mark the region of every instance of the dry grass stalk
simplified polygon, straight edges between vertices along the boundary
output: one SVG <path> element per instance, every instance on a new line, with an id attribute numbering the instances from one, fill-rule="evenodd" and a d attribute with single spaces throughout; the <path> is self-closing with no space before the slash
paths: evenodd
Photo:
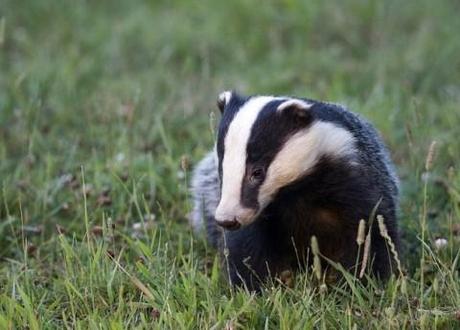
<path id="1" fill-rule="evenodd" d="M 319 255 L 320 252 L 318 242 L 316 236 L 312 236 L 311 239 L 311 245 L 313 256 L 313 268 L 316 276 L 318 280 L 321 280 L 322 274 L 321 263 Z"/>
<path id="2" fill-rule="evenodd" d="M 379 230 L 381 235 L 387 242 L 390 247 L 390 250 L 396 263 L 398 271 L 399 272 L 402 277 L 403 275 L 401 264 L 398 253 L 396 249 L 396 247 L 390 236 L 389 236 L 387 228 L 384 222 L 384 219 L 382 215 L 377 215 L 377 218 Z"/>
<path id="3" fill-rule="evenodd" d="M 372 211 L 369 220 L 369 226 L 368 231 L 364 244 L 364 251 L 363 256 L 359 278 L 361 278 L 364 276 L 365 270 L 369 260 L 370 251 L 371 243 L 371 233 L 373 221 L 375 217 L 376 212 L 379 206 L 382 201 L 381 197 L 377 202 Z"/>
<path id="4" fill-rule="evenodd" d="M 360 280 L 364 275 L 365 271 L 368 261 L 370 253 L 371 237 L 371 232 L 370 227 L 364 243 L 364 251 L 362 263 L 360 272 L 359 276 Z"/>

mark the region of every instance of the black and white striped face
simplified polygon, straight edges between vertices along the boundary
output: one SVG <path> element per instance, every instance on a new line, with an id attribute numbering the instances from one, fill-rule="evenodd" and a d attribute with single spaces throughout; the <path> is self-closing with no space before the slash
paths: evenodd
<path id="1" fill-rule="evenodd" d="M 221 182 L 221 197 L 214 217 L 218 224 L 229 229 L 235 229 L 252 223 L 266 206 L 272 201 L 279 190 L 306 175 L 319 160 L 321 156 L 328 154 L 344 154 L 352 152 L 353 138 L 349 132 L 330 123 L 316 120 L 309 109 L 314 105 L 303 100 L 284 97 L 263 96 L 243 97 L 231 92 L 224 92 L 219 95 L 218 105 L 222 112 L 222 117 L 219 128 L 216 148 L 217 152 Z"/>

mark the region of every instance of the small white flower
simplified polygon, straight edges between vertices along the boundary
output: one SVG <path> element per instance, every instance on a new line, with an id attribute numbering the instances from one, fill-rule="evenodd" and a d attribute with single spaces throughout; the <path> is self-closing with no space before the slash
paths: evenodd
<path id="1" fill-rule="evenodd" d="M 445 248 L 448 244 L 448 243 L 447 239 L 443 238 L 437 238 L 434 243 L 435 243 L 436 250 L 437 249 L 439 250 Z"/>
<path id="2" fill-rule="evenodd" d="M 144 217 L 144 221 L 147 222 L 153 222 L 156 218 L 155 214 L 149 213 L 151 214 L 145 214 Z"/>
<path id="3" fill-rule="evenodd" d="M 421 176 L 422 183 L 423 182 L 429 182 L 430 178 L 431 180 L 431 176 L 430 172 L 423 172 Z"/>
<path id="4" fill-rule="evenodd" d="M 142 233 L 143 231 L 153 229 L 155 226 L 155 224 L 153 220 L 148 220 L 150 221 L 138 222 L 133 224 L 132 227 L 133 231 L 138 233 Z"/>
<path id="5" fill-rule="evenodd" d="M 119 153 L 115 156 L 115 161 L 119 163 L 123 162 L 125 159 L 125 154 L 121 152 Z"/>

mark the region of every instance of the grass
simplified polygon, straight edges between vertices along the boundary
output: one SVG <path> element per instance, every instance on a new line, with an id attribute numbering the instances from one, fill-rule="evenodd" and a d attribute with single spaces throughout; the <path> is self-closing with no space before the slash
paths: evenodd
<path id="1" fill-rule="evenodd" d="M 460 124 L 460 26 L 458 1 L 446 1 L 270 1 L 262 5 L 248 0 L 191 2 L 185 1 L 1 1 L 0 8 L 0 328 L 200 328 L 331 329 L 460 328 L 460 171 L 458 128 Z M 190 207 L 187 188 L 191 168 L 213 144 L 212 129 L 219 117 L 214 102 L 219 91 L 234 88 L 244 93 L 290 94 L 344 103 L 373 122 L 382 134 L 392 152 L 402 183 L 400 222 L 404 247 L 402 258 L 405 275 L 391 280 L 386 287 L 358 283 L 349 276 L 343 285 L 320 286 L 312 269 L 295 277 L 293 289 L 271 284 L 260 296 L 240 290 L 231 291 L 215 254 L 202 237 L 193 237 L 185 219 Z M 438 142 L 429 165 L 424 166 L 432 140 Z M 435 241 L 443 237 L 448 244 L 437 249 Z"/>

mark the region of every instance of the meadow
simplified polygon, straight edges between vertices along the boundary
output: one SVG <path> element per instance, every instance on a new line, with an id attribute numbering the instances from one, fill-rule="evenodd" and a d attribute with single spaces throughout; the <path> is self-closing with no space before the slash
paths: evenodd
<path id="1" fill-rule="evenodd" d="M 0 0 L 0 329 L 26 328 L 31 329 L 124 329 L 128 328 L 191 329 L 460 329 L 460 37 L 460 2 L 453 0 L 364 1 L 360 0 L 306 1 L 286 0 L 258 2 L 248 0 L 222 1 L 108 1 Z M 193 166 L 212 146 L 219 113 L 215 105 L 218 92 L 233 88 L 245 94 L 285 94 L 338 102 L 363 115 L 377 127 L 392 153 L 401 181 L 400 229 L 403 244 L 401 272 L 384 287 L 371 279 L 365 285 L 350 278 L 336 285 L 320 285 L 311 269 L 296 275 L 290 288 L 274 281 L 259 295 L 229 288 L 216 253 L 201 236 L 193 236 L 186 219 L 191 207 L 188 184 Z"/>

